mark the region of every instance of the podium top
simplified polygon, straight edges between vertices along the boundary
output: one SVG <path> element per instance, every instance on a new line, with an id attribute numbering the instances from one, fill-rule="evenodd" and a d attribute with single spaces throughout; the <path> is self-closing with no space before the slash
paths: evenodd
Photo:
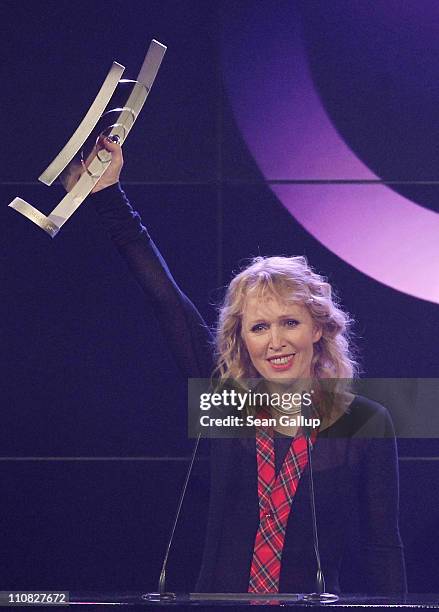
<path id="1" fill-rule="evenodd" d="M 166 593 L 168 597 L 160 600 L 157 593 L 138 592 L 114 593 L 86 592 L 70 592 L 70 604 L 99 604 L 159 606 L 181 606 L 188 609 L 199 605 L 214 606 L 249 606 L 257 603 L 265 605 L 299 606 L 308 605 L 314 602 L 306 599 L 307 595 L 302 593 L 292 593 L 261 595 L 255 595 L 247 593 Z M 356 606 L 361 605 L 371 607 L 381 607 L 387 605 L 397 605 L 401 607 L 411 607 L 415 605 L 439 605 L 439 594 L 411 594 L 405 595 L 397 594 L 393 595 L 341 594 L 337 602 L 329 602 L 325 605 L 338 606 Z"/>

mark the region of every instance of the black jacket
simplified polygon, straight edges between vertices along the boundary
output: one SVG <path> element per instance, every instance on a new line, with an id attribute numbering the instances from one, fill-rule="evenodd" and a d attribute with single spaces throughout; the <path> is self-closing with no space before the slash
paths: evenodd
<path id="1" fill-rule="evenodd" d="M 339 575 L 345 546 L 359 533 L 357 544 L 364 562 L 364 574 L 359 583 L 360 592 L 400 593 L 406 591 L 403 550 L 398 528 L 398 482 L 397 453 L 392 423 L 385 407 L 357 395 L 348 412 L 329 428 L 319 433 L 313 452 L 313 464 L 321 559 L 328 591 L 340 592 Z M 209 511 L 202 567 L 196 588 L 198 592 L 247 592 L 254 541 L 259 520 L 255 439 L 221 439 L 211 441 L 211 478 Z M 117 185 L 93 194 L 95 206 L 113 241 L 133 271 L 154 309 L 171 350 L 186 377 L 209 378 L 213 365 L 210 333 L 196 308 L 178 287 L 141 221 Z M 309 592 L 315 589 L 316 562 L 313 545 L 310 502 L 308 490 L 309 471 L 307 467 L 301 478 L 288 521 L 279 587 L 281 592 Z M 281 443 L 276 442 L 276 460 L 279 465 Z"/>

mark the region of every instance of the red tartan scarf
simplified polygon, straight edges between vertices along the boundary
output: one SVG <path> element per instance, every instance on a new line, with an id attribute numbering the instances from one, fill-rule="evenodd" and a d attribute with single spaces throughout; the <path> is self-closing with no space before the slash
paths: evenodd
<path id="1" fill-rule="evenodd" d="M 256 434 L 256 442 L 258 477 L 258 489 L 260 520 L 259 527 L 256 535 L 251 568 L 248 592 L 259 593 L 278 593 L 282 554 L 284 543 L 287 523 L 294 497 L 302 474 L 308 462 L 306 438 L 300 430 L 292 442 L 277 478 L 275 476 L 275 460 L 273 430 L 258 428 Z M 314 444 L 317 434 L 317 430 L 313 430 L 311 436 L 311 444 Z"/>

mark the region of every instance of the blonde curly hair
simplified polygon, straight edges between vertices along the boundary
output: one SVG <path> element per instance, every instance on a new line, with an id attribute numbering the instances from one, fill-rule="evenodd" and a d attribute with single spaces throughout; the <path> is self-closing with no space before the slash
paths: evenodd
<path id="1" fill-rule="evenodd" d="M 349 341 L 350 337 L 349 331 L 352 321 L 347 313 L 342 310 L 336 297 L 326 279 L 312 270 L 304 256 L 293 257 L 257 257 L 231 281 L 220 309 L 215 337 L 216 366 L 214 375 L 221 380 L 232 378 L 236 380 L 259 377 L 249 357 L 242 335 L 242 318 L 247 296 L 262 297 L 275 296 L 283 301 L 298 303 L 306 306 L 314 322 L 322 331 L 322 336 L 314 345 L 314 352 L 311 364 L 311 376 L 315 379 L 325 379 L 332 378 L 349 379 L 357 375 L 357 364 L 353 356 Z"/>

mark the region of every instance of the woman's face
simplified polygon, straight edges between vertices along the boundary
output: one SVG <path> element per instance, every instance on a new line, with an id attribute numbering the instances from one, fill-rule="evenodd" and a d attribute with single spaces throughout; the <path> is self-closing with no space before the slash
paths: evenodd
<path id="1" fill-rule="evenodd" d="M 248 297 L 245 303 L 242 322 L 242 337 L 253 365 L 259 374 L 266 379 L 286 380 L 311 378 L 311 365 L 314 349 L 314 344 L 321 338 L 322 332 L 320 328 L 316 326 L 306 305 L 288 303 L 274 296 L 269 296 L 265 298 Z"/>

